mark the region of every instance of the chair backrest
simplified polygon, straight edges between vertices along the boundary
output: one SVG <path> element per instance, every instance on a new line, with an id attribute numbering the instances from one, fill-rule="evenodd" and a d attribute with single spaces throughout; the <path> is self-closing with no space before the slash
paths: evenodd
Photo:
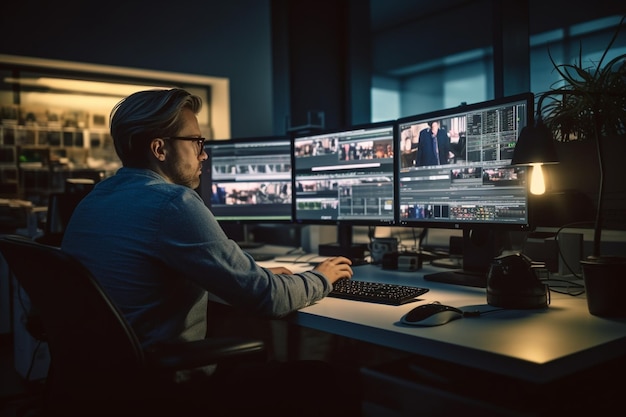
<path id="1" fill-rule="evenodd" d="M 63 233 L 76 206 L 84 196 L 83 194 L 73 193 L 51 193 L 48 198 L 49 198 L 47 217 L 44 233 L 47 234 Z"/>
<path id="2" fill-rule="evenodd" d="M 30 299 L 31 304 L 37 311 L 41 318 L 51 357 L 51 365 L 46 383 L 50 396 L 64 405 L 73 401 L 100 401 L 104 398 L 113 397 L 117 398 L 126 391 L 132 397 L 133 385 L 144 370 L 145 364 L 144 353 L 134 332 L 119 310 L 111 301 L 87 268 L 76 259 L 58 248 L 39 243 L 19 235 L 1 235 L 0 240 L 0 249 L 11 271 Z"/>
<path id="3" fill-rule="evenodd" d="M 48 197 L 48 205 L 46 221 L 43 235 L 37 239 L 38 242 L 54 246 L 60 246 L 67 225 L 74 210 L 78 204 L 87 193 L 86 192 L 75 192 L 51 193 Z"/>

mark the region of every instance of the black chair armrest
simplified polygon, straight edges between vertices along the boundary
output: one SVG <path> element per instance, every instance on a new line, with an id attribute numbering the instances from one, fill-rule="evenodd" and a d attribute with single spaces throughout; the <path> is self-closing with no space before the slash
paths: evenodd
<path id="1" fill-rule="evenodd" d="M 151 346 L 145 350 L 147 360 L 157 364 L 160 369 L 172 371 L 190 369 L 235 360 L 240 361 L 249 360 L 256 361 L 266 359 L 266 348 L 264 342 L 256 339 L 234 338 L 208 338 L 203 340 L 188 342 L 159 344 Z"/>

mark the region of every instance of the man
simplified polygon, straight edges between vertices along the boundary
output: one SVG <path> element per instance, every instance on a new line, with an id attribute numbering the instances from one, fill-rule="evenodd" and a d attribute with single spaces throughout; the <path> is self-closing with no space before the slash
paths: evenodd
<path id="1" fill-rule="evenodd" d="M 441 129 L 438 121 L 434 121 L 430 123 L 430 127 L 422 130 L 419 135 L 418 144 L 418 148 L 416 158 L 416 165 L 421 166 L 429 166 L 447 164 L 450 151 L 450 139 L 446 133 L 445 129 Z"/>
<path id="2" fill-rule="evenodd" d="M 114 175 L 97 184 L 76 208 L 66 229 L 61 248 L 76 256 L 93 274 L 121 310 L 134 329 L 144 347 L 159 342 L 196 340 L 206 337 L 208 291 L 234 307 L 262 317 L 277 318 L 318 301 L 327 295 L 336 279 L 352 277 L 351 260 L 341 257 L 331 258 L 307 272 L 294 274 L 286 268 L 262 268 L 233 241 L 228 238 L 194 189 L 199 186 L 202 163 L 208 158 L 203 146 L 204 142 L 196 116 L 202 105 L 200 98 L 181 89 L 139 91 L 118 102 L 111 112 L 110 129 L 116 151 L 123 165 Z M 246 406 L 245 400 L 234 406 Z"/>

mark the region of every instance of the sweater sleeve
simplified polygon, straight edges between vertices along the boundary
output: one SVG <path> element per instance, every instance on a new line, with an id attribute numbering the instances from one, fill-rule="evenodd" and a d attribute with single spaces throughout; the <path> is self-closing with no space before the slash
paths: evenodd
<path id="1" fill-rule="evenodd" d="M 274 274 L 269 269 L 261 267 L 232 240 L 227 237 L 217 221 L 198 195 L 192 190 L 183 190 L 169 201 L 165 210 L 157 244 L 162 245 L 161 252 L 167 265 L 179 275 L 192 280 L 211 293 L 238 308 L 273 318 L 281 317 L 315 302 L 326 296 L 333 287 L 324 275 L 316 271 L 309 271 L 297 274 Z"/>

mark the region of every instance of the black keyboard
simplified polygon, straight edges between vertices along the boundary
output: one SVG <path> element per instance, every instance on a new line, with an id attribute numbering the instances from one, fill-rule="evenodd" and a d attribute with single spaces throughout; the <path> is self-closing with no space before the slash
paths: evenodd
<path id="1" fill-rule="evenodd" d="M 330 297 L 369 302 L 393 305 L 399 305 L 414 301 L 416 301 L 416 297 L 421 295 L 429 291 L 429 289 L 412 286 L 361 281 L 350 279 L 341 279 L 334 282 L 333 289 L 329 294 Z"/>

